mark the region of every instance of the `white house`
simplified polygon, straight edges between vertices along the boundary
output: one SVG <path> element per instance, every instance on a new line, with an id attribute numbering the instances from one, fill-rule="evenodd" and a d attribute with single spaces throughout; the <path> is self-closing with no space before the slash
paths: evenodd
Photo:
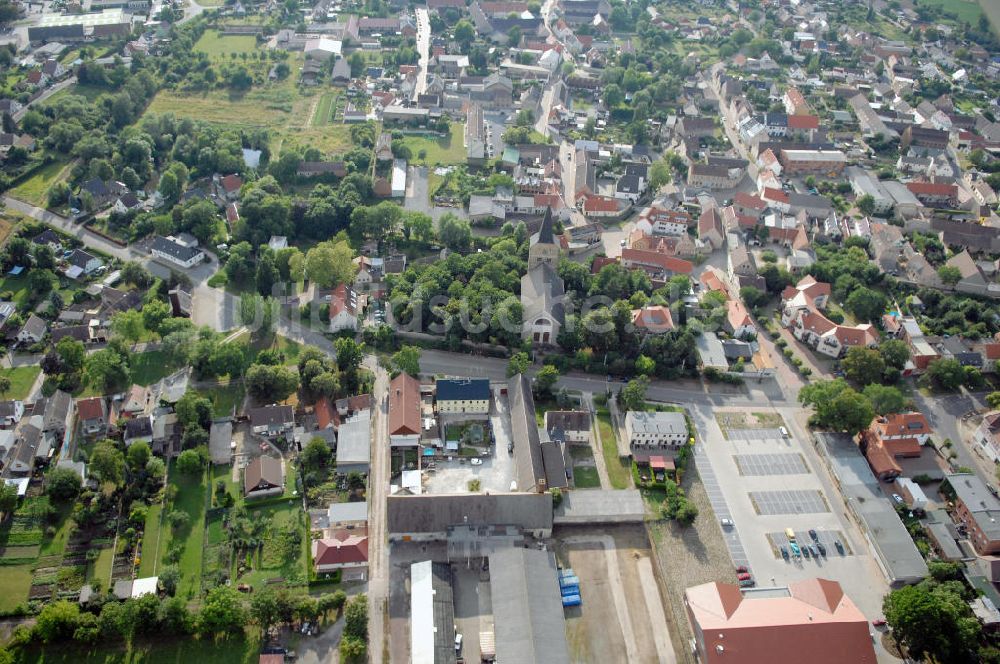
<path id="1" fill-rule="evenodd" d="M 8 400 L 0 402 L 0 428 L 7 429 L 14 428 L 24 415 L 24 405 L 23 401 L 17 400 Z"/>
<path id="2" fill-rule="evenodd" d="M 436 383 L 436 399 L 438 413 L 454 413 L 487 414 L 489 410 L 491 393 L 489 379 L 485 378 L 463 378 L 459 379 L 438 379 Z"/>
<path id="3" fill-rule="evenodd" d="M 42 340 L 47 332 L 47 325 L 44 320 L 33 314 L 31 314 L 18 333 L 16 339 L 21 343 L 31 344 L 36 343 Z"/>
<path id="4" fill-rule="evenodd" d="M 685 417 L 683 413 L 675 412 L 643 412 L 629 411 L 625 418 L 625 430 L 632 451 L 669 448 L 676 448 L 686 444 L 689 435 Z"/>
<path id="5" fill-rule="evenodd" d="M 341 284 L 323 299 L 329 298 L 329 330 L 334 333 L 343 330 L 356 330 L 358 326 L 357 310 L 358 306 L 357 295 L 353 288 L 345 284 Z"/>
<path id="6" fill-rule="evenodd" d="M 205 255 L 201 249 L 181 243 L 173 236 L 164 237 L 156 236 L 151 244 L 150 252 L 156 257 L 183 268 L 190 268 L 204 261 Z"/>

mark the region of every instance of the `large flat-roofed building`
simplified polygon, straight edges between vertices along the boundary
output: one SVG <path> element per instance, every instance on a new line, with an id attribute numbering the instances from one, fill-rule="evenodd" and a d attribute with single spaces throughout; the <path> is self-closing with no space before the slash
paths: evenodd
<path id="1" fill-rule="evenodd" d="M 979 554 L 988 555 L 1000 553 L 1000 500 L 991 493 L 984 482 L 977 476 L 970 473 L 958 473 L 945 476 L 955 494 L 955 507 L 954 516 L 967 527 L 974 547 Z"/>
<path id="2" fill-rule="evenodd" d="M 122 9 L 107 9 L 99 13 L 77 14 L 44 14 L 36 25 L 28 28 L 29 41 L 33 42 L 81 40 L 90 35 L 96 38 L 127 35 L 131 29 L 131 24 Z"/>
<path id="3" fill-rule="evenodd" d="M 866 618 L 835 581 L 817 578 L 794 582 L 785 587 L 767 587 L 743 589 L 734 584 L 716 582 L 688 588 L 685 592 L 684 602 L 693 631 L 698 660 L 704 664 L 769 664 L 773 662 L 795 661 L 801 653 L 807 653 L 810 664 L 875 664 L 876 658 Z"/>
<path id="4" fill-rule="evenodd" d="M 506 493 L 476 494 L 462 493 L 456 494 L 391 495 L 387 499 L 387 523 L 390 541 L 444 541 L 455 528 L 510 527 L 532 536 L 541 538 L 551 536 L 553 517 L 551 493 Z"/>
<path id="5" fill-rule="evenodd" d="M 780 150 L 780 160 L 785 172 L 790 175 L 803 173 L 838 174 L 842 172 L 846 165 L 847 159 L 843 152 L 836 150 L 784 150 Z"/>
<path id="6" fill-rule="evenodd" d="M 455 632 L 452 576 L 449 564 L 427 560 L 410 564 L 411 594 L 411 664 L 454 664 L 456 657 L 454 644 Z"/>
<path id="7" fill-rule="evenodd" d="M 560 664 L 570 662 L 565 630 L 566 626 L 554 554 L 550 551 L 514 547 L 499 549 L 490 555 L 490 583 L 496 646 L 496 661 L 501 662 Z"/>

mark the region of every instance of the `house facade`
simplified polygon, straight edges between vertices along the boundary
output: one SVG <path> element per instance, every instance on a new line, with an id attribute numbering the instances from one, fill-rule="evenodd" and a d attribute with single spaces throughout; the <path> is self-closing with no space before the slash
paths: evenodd
<path id="1" fill-rule="evenodd" d="M 489 414 L 491 393 L 489 379 L 485 378 L 465 378 L 463 379 L 439 379 L 436 383 L 436 405 L 439 413 Z"/>

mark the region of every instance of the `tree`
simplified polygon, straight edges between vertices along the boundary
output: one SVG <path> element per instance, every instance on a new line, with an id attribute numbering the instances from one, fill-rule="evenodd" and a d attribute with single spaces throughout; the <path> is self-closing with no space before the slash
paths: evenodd
<path id="1" fill-rule="evenodd" d="M 894 368 L 898 370 L 904 369 L 908 360 L 910 359 L 910 352 L 908 346 L 904 341 L 897 339 L 891 339 L 881 343 L 879 347 L 879 351 L 887 367 Z"/>
<path id="2" fill-rule="evenodd" d="M 133 285 L 139 288 L 147 288 L 153 283 L 153 278 L 149 271 L 139 263 L 135 261 L 129 261 L 124 264 L 122 268 L 121 275 L 122 281 Z"/>
<path id="3" fill-rule="evenodd" d="M 341 337 L 334 341 L 334 347 L 337 364 L 341 370 L 350 373 L 356 372 L 358 368 L 363 360 L 364 352 L 364 345 L 357 342 L 353 339 L 345 337 Z"/>
<path id="4" fill-rule="evenodd" d="M 284 366 L 272 366 L 260 364 L 254 364 L 246 371 L 245 382 L 250 393 L 257 398 L 263 401 L 279 401 L 283 400 L 296 391 L 299 385 L 299 378 L 296 372 Z"/>
<path id="5" fill-rule="evenodd" d="M 468 221 L 461 219 L 450 213 L 446 213 L 439 221 L 439 237 L 441 241 L 445 246 L 453 251 L 460 252 L 467 252 L 470 246 L 472 237 L 471 227 Z"/>
<path id="6" fill-rule="evenodd" d="M 392 363 L 397 373 L 405 373 L 413 377 L 418 377 L 420 370 L 420 348 L 416 346 L 405 345 L 391 357 Z"/>
<path id="7" fill-rule="evenodd" d="M 250 615 L 257 624 L 261 627 L 262 631 L 266 634 L 270 627 L 274 624 L 279 621 L 281 613 L 276 593 L 272 587 L 268 587 L 251 596 L 250 605 Z"/>
<path id="8" fill-rule="evenodd" d="M 605 103 L 609 109 L 613 109 L 623 103 L 625 96 L 620 86 L 614 83 L 611 83 L 605 87 L 604 94 Z"/>
<path id="9" fill-rule="evenodd" d="M 463 48 L 463 50 L 467 49 L 475 39 L 476 34 L 475 29 L 471 22 L 465 19 L 456 22 L 453 33 L 455 39 Z"/>
<path id="10" fill-rule="evenodd" d="M 97 443 L 91 455 L 88 467 L 88 472 L 97 478 L 103 483 L 109 483 L 116 486 L 122 483 L 124 477 L 125 457 L 112 440 L 105 439 Z"/>
<path id="11" fill-rule="evenodd" d="M 82 482 L 80 477 L 74 470 L 67 468 L 56 468 L 49 473 L 47 477 L 47 494 L 57 502 L 65 503 L 73 500 L 78 496 L 82 486 Z"/>
<path id="12" fill-rule="evenodd" d="M 354 256 L 349 244 L 342 240 L 337 242 L 329 241 L 319 243 L 308 251 L 305 258 L 305 275 L 318 286 L 322 288 L 330 288 L 342 283 L 352 283 L 355 270 L 353 262 Z"/>
<path id="13" fill-rule="evenodd" d="M 878 350 L 860 346 L 850 348 L 845 356 L 841 361 L 841 365 L 847 377 L 858 385 L 863 386 L 880 382 L 885 371 L 885 362 Z"/>
<path id="14" fill-rule="evenodd" d="M 965 380 L 965 371 L 958 359 L 951 358 L 939 358 L 929 363 L 927 370 L 927 376 L 935 385 L 941 389 L 953 391 L 958 390 L 962 385 Z"/>
<path id="15" fill-rule="evenodd" d="M 176 466 L 179 472 L 186 475 L 194 475 L 200 472 L 203 466 L 203 461 L 201 455 L 195 450 L 189 449 L 184 451 L 177 457 Z"/>
<path id="16" fill-rule="evenodd" d="M 986 396 L 986 402 L 992 409 L 996 409 L 1000 408 L 1000 391 L 994 391 Z"/>
<path id="17" fill-rule="evenodd" d="M 619 394 L 619 401 L 623 411 L 641 411 L 645 410 L 646 393 L 649 385 L 649 380 L 644 375 L 629 381 Z"/>
<path id="18" fill-rule="evenodd" d="M 546 364 L 539 370 L 534 379 L 534 387 L 538 395 L 547 397 L 552 395 L 552 390 L 559 378 L 559 370 L 553 365 Z"/>
<path id="19" fill-rule="evenodd" d="M 238 591 L 233 586 L 222 586 L 216 587 L 209 591 L 202 605 L 201 611 L 198 617 L 198 627 L 200 632 L 207 636 L 214 636 L 220 634 L 241 633 L 247 618 L 247 611 L 242 598 Z"/>
<path id="20" fill-rule="evenodd" d="M 856 199 L 855 204 L 856 208 L 865 216 L 871 216 L 875 210 L 875 202 L 874 197 L 869 194 L 864 194 Z"/>
<path id="21" fill-rule="evenodd" d="M 907 400 L 901 391 L 896 387 L 877 384 L 868 384 L 863 391 L 864 396 L 871 402 L 875 414 L 880 415 L 884 415 L 895 413 L 906 412 L 908 405 Z"/>
<path id="22" fill-rule="evenodd" d="M 664 160 L 660 160 L 653 164 L 649 170 L 649 185 L 654 192 L 658 190 L 663 186 L 671 182 L 673 178 L 673 173 L 669 164 Z"/>
<path id="23" fill-rule="evenodd" d="M 506 373 L 508 378 L 525 372 L 527 370 L 531 363 L 529 355 L 525 352 L 518 352 L 513 354 L 509 360 Z"/>
<path id="24" fill-rule="evenodd" d="M 639 355 L 635 362 L 635 370 L 637 374 L 644 376 L 651 376 L 655 373 L 656 367 L 656 361 L 645 355 Z"/>
<path id="25" fill-rule="evenodd" d="M 864 396 L 853 389 L 842 379 L 811 382 L 800 390 L 799 401 L 805 405 L 813 407 L 815 412 L 811 420 L 814 425 L 831 430 L 855 434 L 866 428 L 874 417 L 874 411 L 871 403 Z"/>
<path id="26" fill-rule="evenodd" d="M 368 611 L 367 596 L 362 593 L 351 598 L 345 605 L 345 618 L 344 635 L 358 638 L 363 641 L 367 641 Z"/>
<path id="27" fill-rule="evenodd" d="M 86 372 L 94 385 L 104 393 L 114 393 L 125 387 L 130 380 L 130 369 L 127 355 L 118 351 L 119 350 L 110 346 L 91 354 L 86 360 Z"/>
<path id="28" fill-rule="evenodd" d="M 305 446 L 300 456 L 300 460 L 303 467 L 308 469 L 317 470 L 327 465 L 331 458 L 331 451 L 326 441 L 318 437 L 313 437 Z"/>
<path id="29" fill-rule="evenodd" d="M 0 396 L 5 396 L 10 390 L 12 385 L 11 378 L 8 376 L 0 376 Z"/>
<path id="30" fill-rule="evenodd" d="M 140 471 L 145 469 L 151 456 L 151 451 L 149 446 L 146 442 L 138 441 L 129 446 L 126 454 L 126 458 L 129 468 L 135 472 Z"/>
<path id="31" fill-rule="evenodd" d="M 44 605 L 38 616 L 33 630 L 44 643 L 70 639 L 78 625 L 80 614 L 79 604 L 63 600 Z"/>
<path id="32" fill-rule="evenodd" d="M 886 308 L 888 302 L 885 296 L 878 292 L 865 287 L 860 287 L 851 292 L 845 303 L 846 308 L 854 314 L 858 319 L 869 322 L 878 320 Z"/>
<path id="33" fill-rule="evenodd" d="M 111 319 L 111 327 L 112 333 L 132 343 L 136 343 L 142 338 L 145 331 L 142 313 L 138 310 L 133 309 L 117 313 Z"/>
<path id="34" fill-rule="evenodd" d="M 934 661 L 943 662 L 973 661 L 972 654 L 981 629 L 974 615 L 960 592 L 961 584 L 955 581 L 942 583 L 931 580 L 926 580 L 914 586 L 906 586 L 887 595 L 883 602 L 883 612 L 896 640 L 905 645 L 911 657 L 922 660 L 926 655 Z"/>
<path id="35" fill-rule="evenodd" d="M 176 402 L 175 409 L 178 422 L 185 428 L 192 426 L 199 426 L 205 429 L 210 428 L 213 417 L 213 408 L 211 400 L 190 389 Z"/>
<path id="36" fill-rule="evenodd" d="M 177 585 L 181 579 L 180 571 L 177 565 L 168 565 L 159 569 L 159 583 L 166 594 L 172 596 L 176 593 Z"/>
<path id="37" fill-rule="evenodd" d="M 5 482 L 0 484 L 0 514 L 8 514 L 16 508 L 18 500 L 18 491 L 16 486 Z"/>
<path id="38" fill-rule="evenodd" d="M 951 265 L 943 265 L 937 269 L 938 276 L 944 285 L 952 286 L 956 285 L 962 278 L 962 274 L 959 268 Z"/>

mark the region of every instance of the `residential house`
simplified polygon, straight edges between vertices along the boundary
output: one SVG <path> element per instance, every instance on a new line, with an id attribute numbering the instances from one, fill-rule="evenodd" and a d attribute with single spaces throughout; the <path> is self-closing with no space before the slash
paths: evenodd
<path id="1" fill-rule="evenodd" d="M 290 405 L 269 405 L 250 409 L 249 417 L 253 434 L 270 438 L 287 437 L 292 433 L 295 425 L 294 409 Z"/>
<path id="2" fill-rule="evenodd" d="M 438 412 L 444 414 L 477 414 L 484 415 L 489 413 L 491 394 L 489 378 L 463 378 L 459 379 L 436 379 L 436 404 Z"/>
<path id="3" fill-rule="evenodd" d="M 639 309 L 632 309 L 632 323 L 638 333 L 643 334 L 663 334 L 674 329 L 671 311 L 668 307 L 660 305 L 648 305 Z"/>
<path id="4" fill-rule="evenodd" d="M 732 189 L 738 185 L 744 174 L 744 170 L 737 167 L 730 167 L 723 165 L 717 165 L 693 162 L 689 165 L 687 177 L 687 184 L 692 187 L 698 187 L 711 190 Z"/>
<path id="5" fill-rule="evenodd" d="M 983 416 L 982 420 L 974 434 L 973 439 L 979 446 L 984 455 L 995 463 L 1000 463 L 1000 411 L 992 411 Z"/>
<path id="6" fill-rule="evenodd" d="M 268 456 L 259 456 L 250 461 L 244 470 L 243 492 L 245 498 L 249 499 L 280 495 L 284 492 L 284 470 L 282 460 Z"/>
<path id="7" fill-rule="evenodd" d="M 675 450 L 688 443 L 689 435 L 685 415 L 681 412 L 647 412 L 627 411 L 625 418 L 625 432 L 633 455 L 637 452 L 647 454 L 651 451 Z"/>
<path id="8" fill-rule="evenodd" d="M 969 473 L 946 474 L 947 483 L 955 494 L 953 518 L 968 529 L 969 537 L 977 553 L 982 556 L 994 555 L 1000 553 L 1000 501 L 977 475 Z"/>
<path id="9" fill-rule="evenodd" d="M 89 438 L 106 436 L 108 429 L 108 414 L 107 403 L 102 396 L 80 399 L 76 403 L 78 417 L 84 436 Z"/>
<path id="10" fill-rule="evenodd" d="M 547 410 L 544 416 L 544 429 L 548 434 L 550 440 L 565 443 L 589 443 L 591 435 L 591 414 L 587 411 L 559 411 Z"/>
<path id="11" fill-rule="evenodd" d="M 82 276 L 89 276 L 104 265 L 103 261 L 97 257 L 81 249 L 74 249 L 65 260 L 68 266 L 65 270 L 65 274 L 68 278 L 77 279 Z"/>
<path id="12" fill-rule="evenodd" d="M 715 250 L 721 248 L 725 241 L 725 233 L 720 213 L 717 207 L 710 207 L 702 211 L 699 217 L 698 226 L 698 239 L 711 250 Z"/>
<path id="13" fill-rule="evenodd" d="M 48 330 L 47 323 L 32 312 L 17 334 L 16 338 L 19 343 L 31 345 L 40 342 L 45 336 Z"/>
<path id="14" fill-rule="evenodd" d="M 334 333 L 344 330 L 356 330 L 358 326 L 358 296 L 352 287 L 346 284 L 340 284 L 328 295 L 324 296 L 324 300 L 329 299 L 329 331 Z"/>
<path id="15" fill-rule="evenodd" d="M 112 208 L 115 213 L 122 215 L 126 214 L 129 212 L 140 208 L 142 204 L 140 200 L 133 193 L 128 192 L 118 198 Z"/>
<path id="16" fill-rule="evenodd" d="M 336 463 L 336 470 L 338 474 L 345 475 L 352 472 L 368 474 L 370 467 L 372 436 L 371 431 L 371 412 L 368 408 L 360 411 L 349 417 L 342 423 L 338 431 Z"/>
<path id="17" fill-rule="evenodd" d="M 194 246 L 179 242 L 177 238 L 173 236 L 164 237 L 155 236 L 150 246 L 150 251 L 153 256 L 185 269 L 189 269 L 205 260 L 205 255 L 202 250 Z"/>
<path id="18" fill-rule="evenodd" d="M 6 400 L 0 402 L 0 429 L 6 430 L 15 428 L 22 418 L 25 410 L 23 401 L 19 400 Z M 3 455 L 0 453 L 0 462 L 2 462 Z"/>
<path id="19" fill-rule="evenodd" d="M 142 414 L 127 420 L 124 427 L 124 435 L 123 437 L 126 447 L 139 442 L 144 442 L 152 446 L 153 438 L 153 430 L 152 415 Z"/>
<path id="20" fill-rule="evenodd" d="M 421 401 L 419 380 L 405 373 L 401 373 L 390 382 L 388 398 L 388 429 L 391 447 L 416 447 L 419 442 L 421 431 Z"/>
<path id="21" fill-rule="evenodd" d="M 920 456 L 922 446 L 928 442 L 932 431 L 923 413 L 909 412 L 876 417 L 865 431 L 861 432 L 859 439 L 859 446 L 869 463 L 875 476 L 884 481 L 890 481 L 901 475 L 902 469 L 895 459 Z"/>
<path id="22" fill-rule="evenodd" d="M 318 574 L 328 574 L 341 570 L 343 577 L 355 580 L 363 580 L 366 575 L 368 564 L 368 538 L 366 528 L 352 529 L 335 530 L 328 535 L 312 542 L 312 556 L 314 571 Z"/>

